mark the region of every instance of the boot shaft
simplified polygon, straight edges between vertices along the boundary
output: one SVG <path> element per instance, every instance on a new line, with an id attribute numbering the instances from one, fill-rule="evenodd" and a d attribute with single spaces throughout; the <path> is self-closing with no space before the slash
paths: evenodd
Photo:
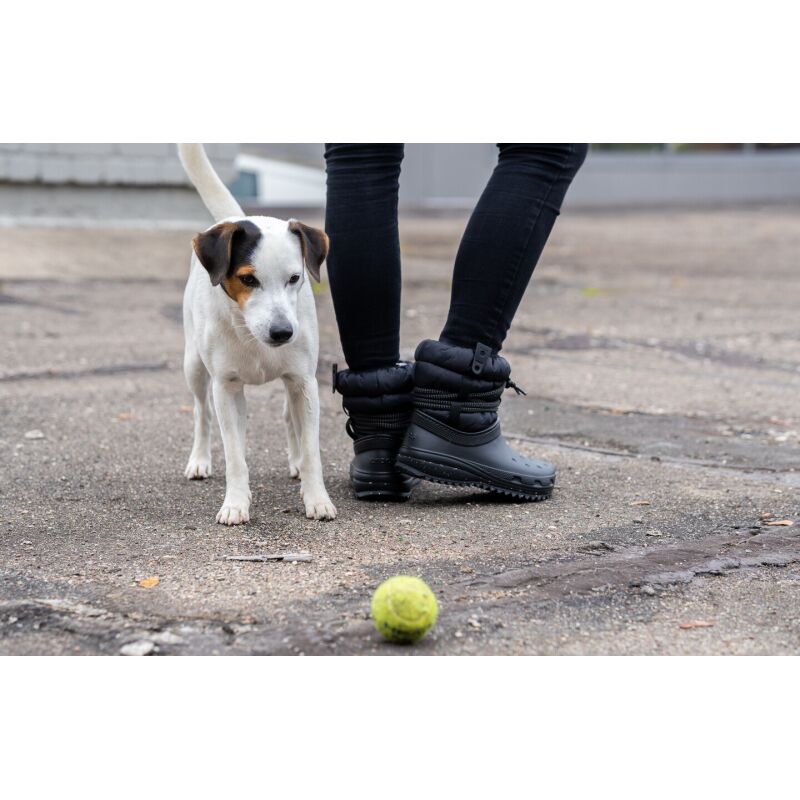
<path id="1" fill-rule="evenodd" d="M 503 357 L 493 354 L 487 346 L 478 343 L 474 350 L 427 339 L 419 345 L 415 355 L 413 396 L 415 409 L 451 427 L 468 433 L 486 430 L 496 423 L 502 392 L 508 387 L 518 388 L 510 380 L 510 365 Z"/>
<path id="2" fill-rule="evenodd" d="M 342 394 L 342 406 L 348 416 L 348 431 L 354 439 L 381 433 L 401 438 L 408 424 L 412 410 L 413 369 L 411 364 L 401 362 L 390 367 L 360 372 L 349 370 L 338 371 L 336 364 L 333 368 L 333 390 Z"/>

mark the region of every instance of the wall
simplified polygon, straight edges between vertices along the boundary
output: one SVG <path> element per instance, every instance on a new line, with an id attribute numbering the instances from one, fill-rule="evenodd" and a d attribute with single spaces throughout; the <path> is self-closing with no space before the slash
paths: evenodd
<path id="1" fill-rule="evenodd" d="M 120 225 L 136 219 L 203 221 L 208 216 L 195 192 L 190 188 L 172 143 L 129 144 L 94 143 L 90 144 L 0 144 L 0 217 L 17 221 L 54 219 L 119 221 Z M 205 148 L 223 180 L 232 180 L 235 174 L 234 161 L 239 144 L 208 144 Z"/>
<path id="2" fill-rule="evenodd" d="M 793 150 L 778 152 L 661 153 L 615 154 L 591 152 L 569 191 L 564 207 L 595 209 L 688 205 L 694 206 L 736 205 L 760 203 L 800 203 L 800 151 Z M 408 209 L 471 209 L 496 164 L 497 152 L 493 145 L 429 145 L 408 145 L 401 183 L 401 204 Z"/>
<path id="3" fill-rule="evenodd" d="M 186 177 L 178 160 L 174 144 L 163 143 L 147 144 L 118 144 L 104 143 L 82 144 L 44 144 L 0 144 L 0 181 L 24 183 L 94 185 L 129 185 L 182 186 L 187 184 Z M 239 144 L 207 144 L 206 150 L 225 181 L 234 178 L 233 161 L 239 149 Z"/>

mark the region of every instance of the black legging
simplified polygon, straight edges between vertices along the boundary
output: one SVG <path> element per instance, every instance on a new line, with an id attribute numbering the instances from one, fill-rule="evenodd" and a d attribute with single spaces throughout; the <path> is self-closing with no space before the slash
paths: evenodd
<path id="1" fill-rule="evenodd" d="M 586 144 L 499 144 L 499 161 L 468 223 L 455 260 L 449 315 L 440 337 L 443 342 L 473 348 L 478 341 L 499 351 L 562 205 L 568 187 L 586 157 Z M 397 214 L 399 178 L 404 151 L 403 144 L 327 144 L 325 154 L 327 169 L 326 231 L 331 239 L 327 263 L 334 306 L 345 358 L 350 368 L 357 371 L 389 366 L 399 361 L 401 266 Z"/>

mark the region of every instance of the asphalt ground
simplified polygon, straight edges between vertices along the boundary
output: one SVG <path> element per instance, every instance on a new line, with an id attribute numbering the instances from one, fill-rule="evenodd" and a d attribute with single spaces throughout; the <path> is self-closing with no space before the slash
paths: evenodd
<path id="1" fill-rule="evenodd" d="M 800 270 L 800 209 L 567 213 L 560 219 L 505 345 L 515 381 L 529 392 L 525 398 L 508 391 L 501 410 L 504 432 L 522 452 L 554 461 L 560 473 L 553 500 L 530 505 L 493 499 L 481 493 L 422 484 L 406 505 L 356 503 L 346 480 L 350 446 L 338 397 L 329 392 L 330 363 L 342 362 L 329 293 L 324 282 L 317 296 L 320 324 L 321 437 L 326 483 L 340 514 L 333 523 L 306 520 L 296 483 L 288 478 L 279 384 L 249 388 L 248 455 L 254 499 L 249 525 L 229 529 L 213 522 L 225 492 L 220 437 L 214 436 L 214 478 L 190 483 L 181 475 L 191 446 L 190 396 L 182 377 L 181 299 L 193 231 L 10 228 L 0 231 L 0 651 L 7 654 L 532 654 L 790 654 L 800 652 Z M 419 339 L 436 336 L 446 316 L 451 267 L 464 219 L 408 219 L 401 226 L 404 260 L 403 355 L 410 358 Z M 412 648 L 381 641 L 368 617 L 371 593 L 383 578 L 397 574 L 420 575 L 439 596 L 440 618 L 431 634 Z M 225 556 L 279 552 L 310 552 L 309 562 L 233 562 Z"/>

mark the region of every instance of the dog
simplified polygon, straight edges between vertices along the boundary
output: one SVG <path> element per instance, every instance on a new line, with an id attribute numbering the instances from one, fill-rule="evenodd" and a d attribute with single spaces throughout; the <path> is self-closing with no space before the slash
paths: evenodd
<path id="1" fill-rule="evenodd" d="M 318 355 L 318 329 L 311 280 L 320 281 L 320 269 L 329 249 L 326 233 L 295 220 L 245 215 L 208 160 L 202 144 L 178 144 L 179 157 L 190 180 L 216 223 L 194 237 L 190 272 L 184 295 L 183 310 L 185 340 L 184 373 L 194 399 L 194 442 L 184 476 L 192 480 L 208 478 L 212 473 L 210 442 L 213 401 L 224 447 L 227 491 L 215 521 L 228 526 L 249 522 L 251 495 L 245 452 L 246 407 L 244 385 L 259 385 L 280 377 L 287 389 L 283 415 L 287 430 L 289 475 L 299 479 L 307 518 L 319 520 L 335 519 L 336 510 L 324 486 L 319 446 L 319 398 L 316 374 Z"/>

